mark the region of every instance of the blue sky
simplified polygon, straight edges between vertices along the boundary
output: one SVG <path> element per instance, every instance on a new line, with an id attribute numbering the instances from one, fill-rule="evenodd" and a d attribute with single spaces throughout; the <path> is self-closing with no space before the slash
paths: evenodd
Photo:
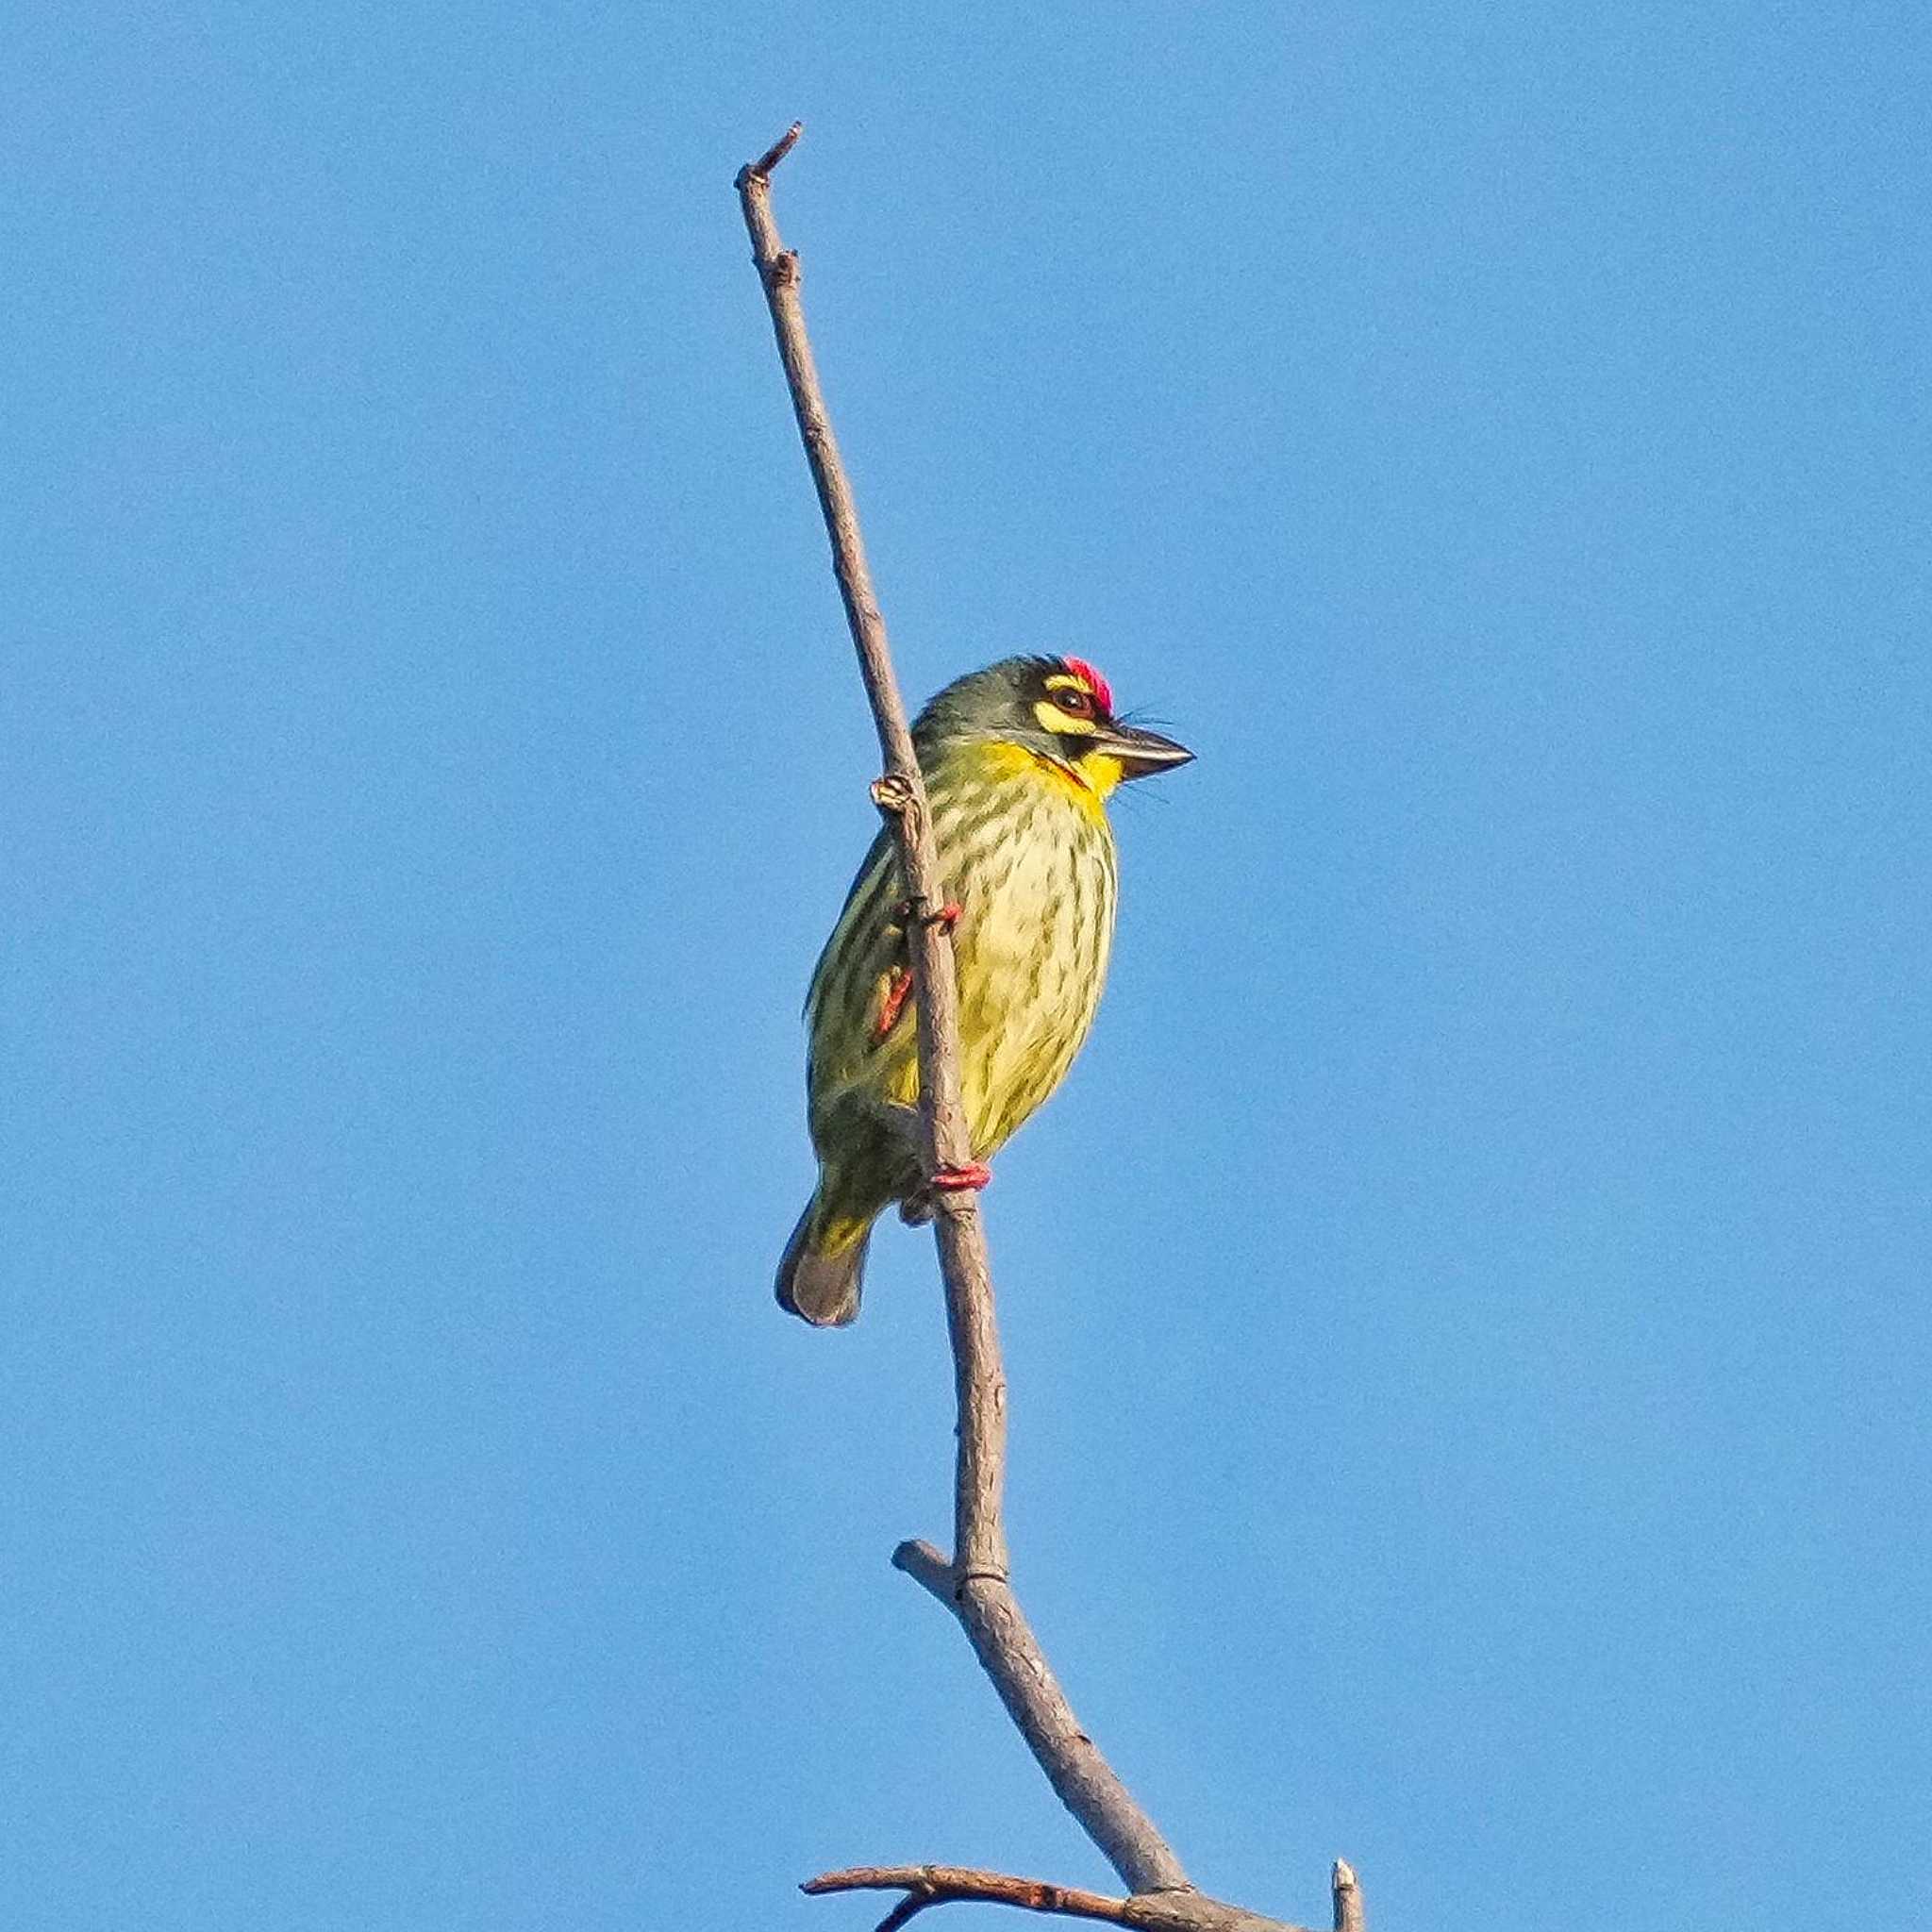
<path id="1" fill-rule="evenodd" d="M 814 1335 L 773 1307 L 769 1274 L 808 1187 L 798 1001 L 871 822 L 872 741 L 730 182 L 794 114 L 809 128 L 777 192 L 908 691 L 1014 649 L 1077 651 L 1200 751 L 1196 766 L 1123 799 L 1124 911 L 1101 1024 L 1065 1091 L 1003 1157 L 988 1208 L 1012 1381 L 1011 1532 L 1022 1591 L 1084 1718 L 1208 1890 L 1307 1920 L 1345 1853 L 1379 1927 L 1717 1928 L 1932 1913 L 1928 933 L 1925 142 L 1932 32 L 1913 7 L 871 8 L 401 5 L 28 8 L 3 31 L 6 699 L 1 1560 L 0 1918 L 25 1928 L 866 1927 L 866 1908 L 791 1889 L 833 1864 L 941 1858 L 1105 1885 L 935 1606 L 886 1566 L 897 1540 L 947 1525 L 949 1376 L 929 1243 L 886 1230 L 858 1328 Z"/>

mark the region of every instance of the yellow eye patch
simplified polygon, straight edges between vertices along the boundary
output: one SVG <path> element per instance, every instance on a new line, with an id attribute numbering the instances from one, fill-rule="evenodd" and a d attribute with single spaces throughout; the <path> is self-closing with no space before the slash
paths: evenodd
<path id="1" fill-rule="evenodd" d="M 1036 703 L 1035 711 L 1041 727 L 1049 732 L 1091 736 L 1096 732 L 1098 726 L 1091 717 L 1079 717 L 1065 711 L 1053 703 L 1043 700 Z M 1069 688 L 1082 689 L 1074 679 L 1056 680 Z"/>

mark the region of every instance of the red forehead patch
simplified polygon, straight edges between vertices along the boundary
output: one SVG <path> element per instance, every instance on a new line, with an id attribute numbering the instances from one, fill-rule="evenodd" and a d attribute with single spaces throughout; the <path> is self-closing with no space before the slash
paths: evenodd
<path id="1" fill-rule="evenodd" d="M 1103 708 L 1110 712 L 1112 708 L 1112 694 L 1108 681 L 1098 670 L 1086 660 L 1072 656 L 1062 659 L 1068 670 L 1085 682 L 1088 688 Z"/>

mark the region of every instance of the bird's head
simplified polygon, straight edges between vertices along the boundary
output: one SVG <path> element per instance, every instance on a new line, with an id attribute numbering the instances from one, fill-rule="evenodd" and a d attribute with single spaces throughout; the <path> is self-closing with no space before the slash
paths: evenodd
<path id="1" fill-rule="evenodd" d="M 1112 692 L 1105 677 L 1086 660 L 1071 657 L 1015 657 L 963 676 L 938 693 L 922 713 L 913 731 L 922 757 L 971 742 L 1014 746 L 1054 773 L 1103 799 L 1123 780 L 1142 777 L 1190 761 L 1194 754 L 1174 741 L 1152 731 L 1121 723 L 1114 717 Z"/>

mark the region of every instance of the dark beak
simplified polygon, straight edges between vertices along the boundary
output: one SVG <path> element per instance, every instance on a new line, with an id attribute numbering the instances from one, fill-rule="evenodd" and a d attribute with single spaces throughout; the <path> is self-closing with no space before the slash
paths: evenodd
<path id="1" fill-rule="evenodd" d="M 1101 731 L 1096 748 L 1102 755 L 1119 759 L 1124 780 L 1140 778 L 1190 762 L 1195 754 L 1176 741 L 1158 733 L 1131 726 L 1112 724 Z"/>

